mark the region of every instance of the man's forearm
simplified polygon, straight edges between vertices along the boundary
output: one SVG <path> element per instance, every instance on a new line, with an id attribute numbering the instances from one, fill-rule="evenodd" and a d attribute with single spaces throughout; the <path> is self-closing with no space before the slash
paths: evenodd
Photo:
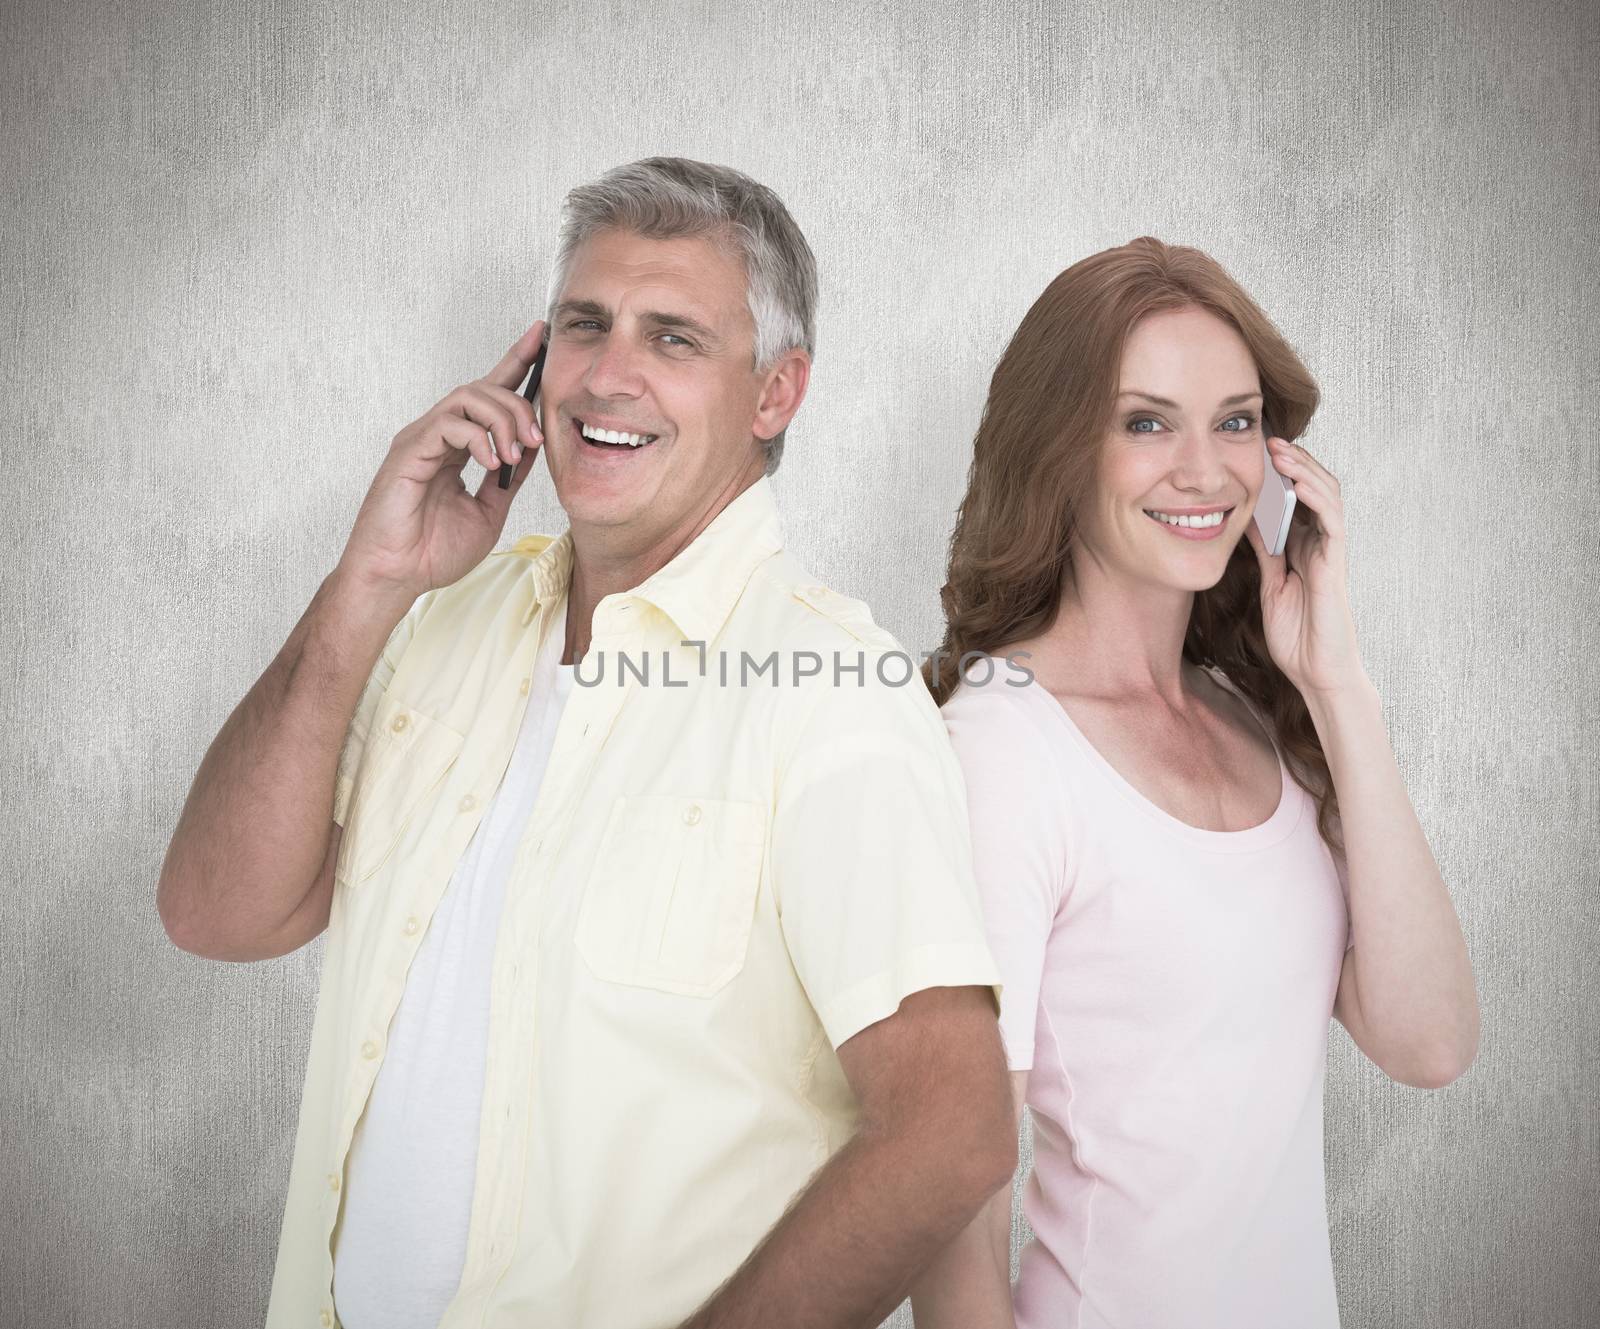
<path id="1" fill-rule="evenodd" d="M 858 1134 L 827 1162 L 736 1272 L 681 1329 L 730 1329 L 758 1324 L 776 1329 L 868 1329 L 881 1323 L 906 1296 L 919 1271 L 976 1215 L 990 1195 L 1010 1180 L 1014 1160 L 1007 1162 L 1004 1149 L 969 1147 L 933 1131 L 892 1137 Z"/>
<path id="2" fill-rule="evenodd" d="M 325 579 L 280 652 L 222 726 L 199 767 L 164 861 L 158 891 L 158 911 L 172 939 L 189 949 L 227 959 L 256 959 L 255 948 L 292 914 L 318 875 L 327 848 L 338 753 L 365 684 L 391 631 L 410 606 L 375 597 L 338 570 Z"/>
<path id="3" fill-rule="evenodd" d="M 915 1329 L 1015 1329 L 1010 1280 L 1012 1189 L 1009 1185 L 995 1192 L 974 1220 L 932 1258 L 918 1276 L 910 1292 Z"/>

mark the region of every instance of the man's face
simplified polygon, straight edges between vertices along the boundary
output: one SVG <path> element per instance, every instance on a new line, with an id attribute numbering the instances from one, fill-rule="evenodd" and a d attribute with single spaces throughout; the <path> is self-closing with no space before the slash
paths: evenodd
<path id="1" fill-rule="evenodd" d="M 762 439 L 781 430 L 792 410 L 773 428 L 767 388 L 773 375 L 752 369 L 755 328 L 747 303 L 745 271 L 737 255 L 705 237 L 655 239 L 615 229 L 597 232 L 576 251 L 550 320 L 550 342 L 541 387 L 546 459 L 560 501 L 577 536 L 598 535 L 615 553 L 646 552 L 684 532 L 684 542 L 763 470 Z M 606 442 L 596 432 L 631 435 L 631 441 Z"/>

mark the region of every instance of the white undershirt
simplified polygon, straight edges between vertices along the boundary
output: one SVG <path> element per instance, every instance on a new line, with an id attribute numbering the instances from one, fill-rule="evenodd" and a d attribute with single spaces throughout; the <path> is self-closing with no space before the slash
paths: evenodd
<path id="1" fill-rule="evenodd" d="M 524 719 L 504 777 L 427 926 L 390 1028 L 386 1053 L 348 1155 L 342 1225 L 334 1254 L 334 1297 L 344 1329 L 434 1329 L 460 1283 L 473 1196 L 490 1003 L 490 974 L 507 878 L 538 793 L 564 704 L 573 684 L 573 666 L 559 664 L 563 636 L 557 620 L 534 664 Z"/>

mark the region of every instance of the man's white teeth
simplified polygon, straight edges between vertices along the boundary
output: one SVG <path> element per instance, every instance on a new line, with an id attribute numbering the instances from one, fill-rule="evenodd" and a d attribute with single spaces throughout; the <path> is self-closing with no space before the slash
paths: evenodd
<path id="1" fill-rule="evenodd" d="M 617 444 L 626 444 L 632 447 L 638 447 L 653 440 L 655 436 L 646 434 L 636 434 L 596 428 L 586 423 L 582 427 L 582 435 L 591 440 Z"/>
<path id="2" fill-rule="evenodd" d="M 1152 510 L 1145 510 L 1148 515 L 1165 524 L 1186 528 L 1200 528 L 1213 527 L 1221 525 L 1227 513 L 1221 511 L 1197 516 L 1174 515 Z"/>

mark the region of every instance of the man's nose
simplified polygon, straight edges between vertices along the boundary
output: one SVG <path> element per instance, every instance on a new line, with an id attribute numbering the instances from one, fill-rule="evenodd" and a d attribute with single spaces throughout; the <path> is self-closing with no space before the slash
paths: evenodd
<path id="1" fill-rule="evenodd" d="M 613 328 L 595 348 L 584 378 L 584 388 L 594 397 L 634 397 L 642 395 L 644 385 L 640 358 L 641 350 L 632 340 Z"/>

